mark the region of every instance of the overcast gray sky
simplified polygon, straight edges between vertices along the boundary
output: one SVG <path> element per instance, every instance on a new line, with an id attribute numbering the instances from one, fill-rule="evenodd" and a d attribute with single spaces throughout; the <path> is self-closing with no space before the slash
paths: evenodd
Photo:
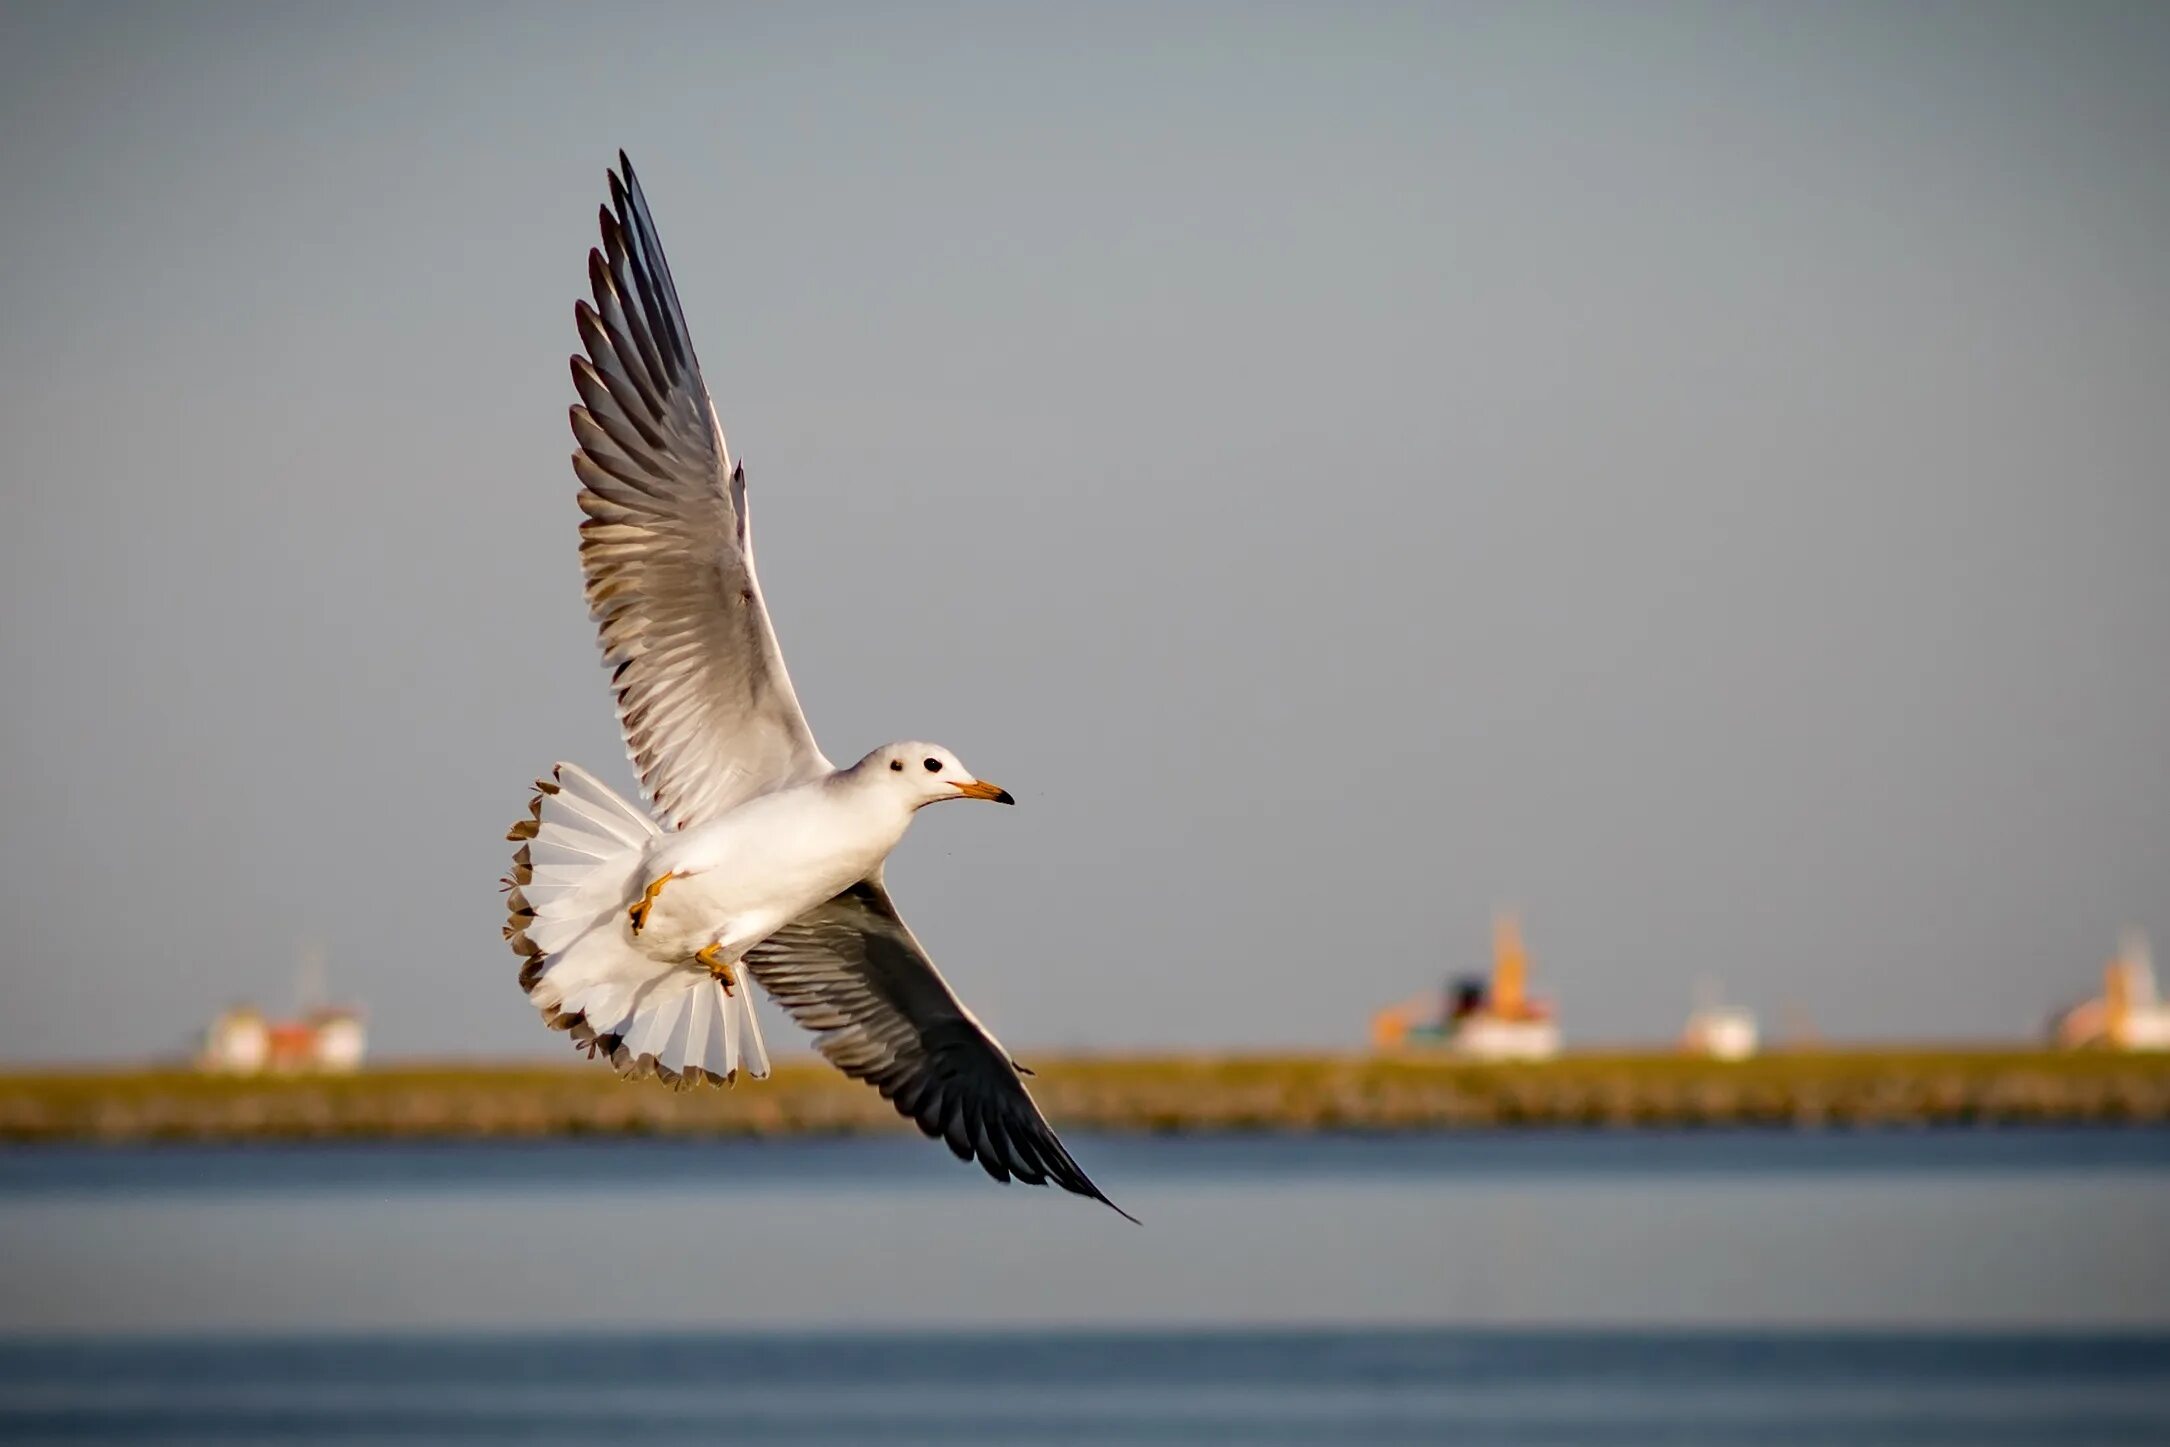
<path id="1" fill-rule="evenodd" d="M 1772 1016 L 1796 1006 L 1829 1035 L 2012 1035 L 2089 982 L 2122 925 L 2170 926 L 2170 7 L 2014 4 L 1259 7 L 218 6 L 0 6 L 0 433 L 6 437 L 0 631 L 0 1059 L 120 1056 L 169 1047 L 229 998 L 287 1003 L 299 951 L 317 940 L 387 1053 L 562 1054 L 518 994 L 495 886 L 530 777 L 563 757 L 630 785 L 577 587 L 565 361 L 605 166 L 623 144 L 642 168 L 723 420 L 750 469 L 770 603 L 816 732 L 839 760 L 893 737 L 934 737 L 1018 794 L 1022 808 L 932 810 L 891 863 L 900 902 L 962 993 L 1014 1047 L 1356 1043 L 1371 1009 L 1485 960 L 1493 907 L 1514 902 L 1571 1037 L 1669 1036 L 1701 975 Z"/>

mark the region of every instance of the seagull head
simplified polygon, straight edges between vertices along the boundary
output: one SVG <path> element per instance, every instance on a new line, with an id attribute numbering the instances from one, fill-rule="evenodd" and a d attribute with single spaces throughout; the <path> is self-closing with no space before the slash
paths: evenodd
<path id="1" fill-rule="evenodd" d="M 908 741 L 890 744 L 874 751 L 858 766 L 892 788 L 905 792 L 915 809 L 931 803 L 954 799 L 975 799 L 1007 804 L 1016 802 L 1007 790 L 973 775 L 950 750 L 931 743 Z"/>

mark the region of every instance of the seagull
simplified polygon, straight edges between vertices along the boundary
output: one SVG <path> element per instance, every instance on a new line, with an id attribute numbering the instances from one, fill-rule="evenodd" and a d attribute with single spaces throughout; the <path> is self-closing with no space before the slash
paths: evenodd
<path id="1" fill-rule="evenodd" d="M 746 976 L 812 1034 L 819 1054 L 998 1181 L 1057 1186 L 1117 1209 L 1067 1152 L 1024 1086 L 1024 1071 L 953 992 L 898 912 L 883 881 L 883 865 L 921 807 L 948 800 L 1015 801 L 938 744 L 890 742 L 841 770 L 822 754 L 798 702 L 755 575 L 745 469 L 729 454 L 639 179 L 621 150 L 587 268 L 592 299 L 574 307 L 583 352 L 571 356 L 584 585 L 645 809 L 569 762 L 537 781 L 527 816 L 515 823 L 505 936 L 522 961 L 518 980 L 546 1024 L 630 1078 L 656 1077 L 680 1089 L 768 1075 L 768 1059 Z"/>

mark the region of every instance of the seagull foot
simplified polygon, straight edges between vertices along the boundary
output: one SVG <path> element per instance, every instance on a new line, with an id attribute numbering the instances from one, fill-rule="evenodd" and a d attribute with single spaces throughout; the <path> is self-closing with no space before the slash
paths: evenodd
<path id="1" fill-rule="evenodd" d="M 667 872 L 648 884 L 641 899 L 634 903 L 628 910 L 632 933 L 637 936 L 643 931 L 655 902 L 666 884 L 675 877 L 673 873 Z"/>
<path id="2" fill-rule="evenodd" d="M 738 981 L 732 966 L 725 958 L 721 946 L 717 944 L 710 944 L 696 953 L 695 960 L 707 967 L 712 976 L 720 982 L 726 996 L 731 996 L 735 991 Z"/>

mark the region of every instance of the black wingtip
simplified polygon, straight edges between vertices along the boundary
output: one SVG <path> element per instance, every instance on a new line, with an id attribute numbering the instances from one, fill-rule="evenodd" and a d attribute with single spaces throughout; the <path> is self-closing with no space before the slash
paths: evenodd
<path id="1" fill-rule="evenodd" d="M 1076 1194 L 1098 1201 L 1134 1225 L 1142 1225 L 1141 1221 L 1118 1205 L 1101 1190 L 1065 1152 L 1065 1157 L 1071 1173 L 1069 1180 L 1056 1176 L 1057 1183 Z"/>
<path id="2" fill-rule="evenodd" d="M 1095 1198 L 1124 1219 L 1134 1225 L 1142 1226 L 1142 1222 L 1104 1195 L 1096 1192 Z"/>

